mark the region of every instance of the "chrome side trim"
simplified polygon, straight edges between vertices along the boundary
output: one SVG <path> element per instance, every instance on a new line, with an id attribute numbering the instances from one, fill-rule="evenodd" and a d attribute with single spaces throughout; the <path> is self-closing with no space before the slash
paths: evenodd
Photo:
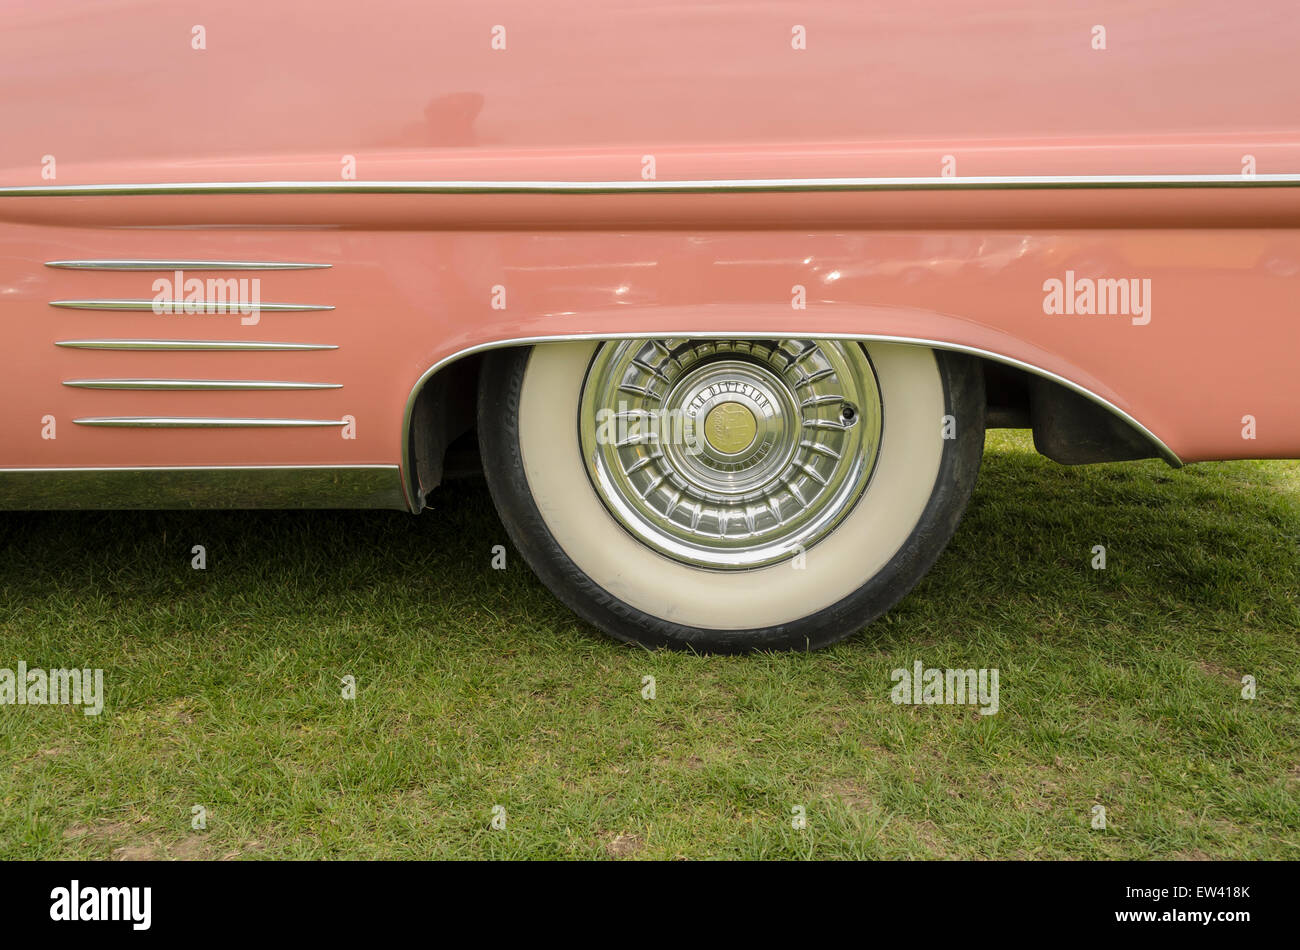
<path id="1" fill-rule="evenodd" d="M 310 351 L 339 349 L 337 345 L 321 344 L 242 341 L 100 339 L 96 340 L 74 340 L 56 341 L 55 346 L 86 349 L 144 351 Z"/>
<path id="2" fill-rule="evenodd" d="M 49 305 L 58 308 L 103 311 L 125 311 L 156 312 L 165 315 L 244 314 L 253 311 L 270 312 L 326 311 L 336 309 L 329 305 L 282 303 L 259 303 L 253 306 L 231 301 L 206 301 L 118 299 L 50 300 Z M 192 306 L 200 309 L 190 310 Z"/>
<path id="3" fill-rule="evenodd" d="M 347 420 L 255 418 L 203 417 L 123 416 L 112 417 L 92 417 L 73 419 L 74 424 L 86 426 L 142 428 L 256 428 L 345 426 Z"/>
<path id="4" fill-rule="evenodd" d="M 546 181 L 525 180 L 355 181 L 269 181 L 9 186 L 0 188 L 0 197 L 104 196 L 202 194 L 213 195 L 254 194 L 530 194 L 573 194 L 862 191 L 1079 188 L 1222 187 L 1238 188 L 1300 186 L 1300 174 L 1258 174 L 1249 177 L 1238 174 L 986 176 L 954 177 L 884 177 L 780 179 Z"/>
<path id="5" fill-rule="evenodd" d="M 790 332 L 721 332 L 690 330 L 667 330 L 649 335 L 642 333 L 587 333 L 511 338 L 467 347 L 445 357 L 426 369 L 413 386 L 406 404 L 401 435 L 403 486 L 409 510 L 418 513 L 423 506 L 416 493 L 411 454 L 411 423 L 416 399 L 426 383 L 438 372 L 461 358 L 481 352 L 515 346 L 557 342 L 602 341 L 633 339 L 693 338 L 698 339 L 822 339 L 907 344 L 971 355 L 1001 363 L 1055 382 L 1088 399 L 1123 420 L 1148 440 L 1170 466 L 1181 469 L 1183 462 L 1162 440 L 1131 415 L 1092 391 L 1050 371 L 1011 357 L 974 347 L 930 339 L 878 334 L 820 334 L 808 331 Z"/>
<path id="6" fill-rule="evenodd" d="M 69 260 L 44 262 L 46 267 L 66 269 L 106 271 L 164 271 L 187 270 L 214 271 L 249 270 L 295 270 L 332 268 L 331 264 L 317 263 L 283 262 L 202 261 L 198 260 L 121 260 L 112 259 L 108 260 Z"/>
<path id="7" fill-rule="evenodd" d="M 374 464 L 368 465 L 198 466 L 131 468 L 30 468 L 0 469 L 0 510 L 271 508 L 407 509 L 398 465 Z"/>
<path id="8" fill-rule="evenodd" d="M 119 379 L 84 379 L 63 381 L 63 385 L 70 387 L 103 390 L 146 390 L 205 391 L 242 390 L 317 390 L 342 388 L 342 384 L 301 382 L 245 380 L 224 380 L 123 378 Z"/>

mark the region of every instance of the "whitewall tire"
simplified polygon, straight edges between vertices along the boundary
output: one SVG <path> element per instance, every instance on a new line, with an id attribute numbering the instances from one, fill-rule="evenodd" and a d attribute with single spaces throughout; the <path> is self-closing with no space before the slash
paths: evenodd
<path id="1" fill-rule="evenodd" d="M 694 341 L 680 340 L 553 343 L 492 353 L 482 368 L 478 427 L 489 486 L 510 538 L 540 578 L 577 613 L 619 640 L 711 652 L 818 648 L 855 632 L 897 602 L 924 575 L 952 535 L 973 487 L 983 445 L 983 389 L 979 363 L 968 357 L 902 344 L 819 341 Z"/>

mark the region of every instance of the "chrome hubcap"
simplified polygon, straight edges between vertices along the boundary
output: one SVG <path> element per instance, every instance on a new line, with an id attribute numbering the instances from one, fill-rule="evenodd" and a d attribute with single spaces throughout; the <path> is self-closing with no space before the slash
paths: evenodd
<path id="1" fill-rule="evenodd" d="M 582 452 L 593 484 L 611 514 L 644 543 L 681 562 L 718 569 L 744 569 L 788 559 L 826 536 L 859 498 L 869 479 L 881 441 L 881 401 L 873 370 L 860 344 L 829 341 L 712 341 L 672 340 L 610 342 L 597 349 L 583 385 L 580 424 Z"/>

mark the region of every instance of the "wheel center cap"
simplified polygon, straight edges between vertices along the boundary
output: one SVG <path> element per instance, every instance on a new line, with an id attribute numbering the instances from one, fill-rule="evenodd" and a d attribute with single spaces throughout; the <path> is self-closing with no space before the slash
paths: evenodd
<path id="1" fill-rule="evenodd" d="M 714 406 L 706 416 L 704 427 L 706 440 L 713 449 L 724 454 L 737 454 L 748 448 L 754 440 L 757 430 L 756 420 L 749 408 L 739 402 L 727 401 Z"/>

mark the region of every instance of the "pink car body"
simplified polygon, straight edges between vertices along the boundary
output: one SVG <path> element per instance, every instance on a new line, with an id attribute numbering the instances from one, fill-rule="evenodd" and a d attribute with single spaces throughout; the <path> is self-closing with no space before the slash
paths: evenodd
<path id="1" fill-rule="evenodd" d="M 202 12 L 166 1 L 17 3 L 0 12 L 0 308 L 7 336 L 0 360 L 0 506 L 31 507 L 208 503 L 420 508 L 435 478 L 417 473 L 411 423 L 421 396 L 468 354 L 504 345 L 565 338 L 790 336 L 911 341 L 980 355 L 1089 396 L 1171 461 L 1300 457 L 1300 121 L 1293 84 L 1300 23 L 1290 2 L 1177 4 L 924 1 L 876 8 L 834 1 L 688 4 L 502 0 L 494 5 L 224 3 Z M 154 312 L 195 278 L 210 301 L 209 280 L 245 280 L 258 306 L 197 313 Z M 146 475 L 92 495 L 70 490 L 67 474 Z M 189 495 L 199 483 L 163 477 L 184 472 L 231 475 L 220 496 Z"/>

